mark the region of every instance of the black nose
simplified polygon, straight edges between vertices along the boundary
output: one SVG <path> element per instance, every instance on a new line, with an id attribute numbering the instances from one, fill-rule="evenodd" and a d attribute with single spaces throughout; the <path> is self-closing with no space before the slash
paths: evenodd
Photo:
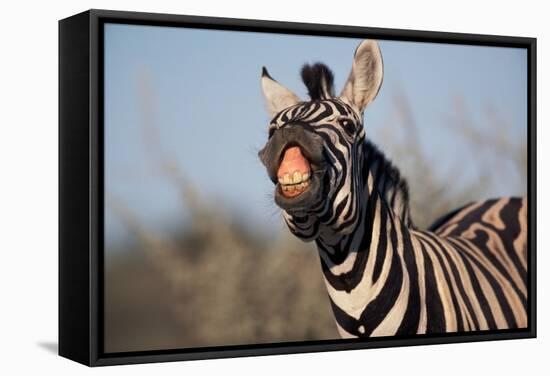
<path id="1" fill-rule="evenodd" d="M 289 124 L 275 130 L 263 149 L 259 151 L 258 156 L 266 168 L 269 175 L 272 181 L 276 182 L 277 178 L 276 174 L 284 151 L 291 146 L 299 146 L 305 156 L 312 165 L 320 167 L 323 163 L 322 150 L 322 137 L 307 129 L 303 126 L 299 124 Z"/>
<path id="2" fill-rule="evenodd" d="M 291 124 L 287 124 L 273 131 L 270 141 L 271 140 L 276 143 L 286 146 L 291 143 L 306 146 L 304 145 L 312 143 L 314 135 L 312 132 L 306 130 L 306 129 L 302 124 L 298 123 L 293 123 Z"/>

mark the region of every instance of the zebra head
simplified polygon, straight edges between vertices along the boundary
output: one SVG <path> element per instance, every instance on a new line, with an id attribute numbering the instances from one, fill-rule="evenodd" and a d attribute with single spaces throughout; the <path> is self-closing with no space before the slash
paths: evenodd
<path id="1" fill-rule="evenodd" d="M 304 65 L 301 74 L 310 96 L 310 101 L 301 101 L 296 95 L 273 79 L 264 67 L 262 73 L 261 84 L 267 107 L 272 119 L 269 125 L 269 138 L 264 148 L 259 152 L 259 156 L 275 186 L 274 198 L 277 205 L 283 209 L 283 216 L 291 232 L 307 241 L 317 238 L 321 229 L 338 234 L 349 234 L 359 218 L 360 197 L 364 187 L 361 171 L 363 147 L 365 136 L 362 119 L 364 109 L 376 96 L 383 80 L 383 66 L 381 53 L 377 41 L 365 40 L 356 49 L 350 75 L 340 95 L 334 96 L 333 75 L 324 64 Z"/>

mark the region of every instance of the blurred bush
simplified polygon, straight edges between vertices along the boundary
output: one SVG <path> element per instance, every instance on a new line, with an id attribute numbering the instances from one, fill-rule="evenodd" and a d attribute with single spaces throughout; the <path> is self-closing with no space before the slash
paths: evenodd
<path id="1" fill-rule="evenodd" d="M 322 276 L 317 252 L 311 244 L 305 244 L 283 232 L 275 241 L 263 239 L 232 219 L 231 215 L 220 208 L 207 206 L 186 182 L 181 194 L 193 197 L 191 225 L 181 227 L 181 232 L 163 236 L 142 225 L 132 211 L 111 197 L 109 201 L 111 206 L 130 231 L 135 242 L 126 244 L 124 249 L 108 250 L 105 277 L 105 349 L 109 352 L 242 344 L 331 339 L 338 338 Z"/>
<path id="2" fill-rule="evenodd" d="M 527 129 L 520 135 L 517 131 L 517 124 L 512 124 L 503 113 L 499 113 L 489 102 L 485 104 L 480 114 L 467 107 L 461 97 L 454 97 L 441 120 L 441 126 L 453 141 L 447 145 L 445 157 L 440 159 L 435 155 L 430 156 L 420 133 L 415 114 L 408 98 L 403 90 L 396 89 L 393 95 L 393 113 L 388 114 L 386 122 L 380 131 L 372 136 L 374 141 L 395 164 L 409 183 L 411 212 L 415 225 L 421 229 L 426 228 L 438 218 L 470 202 L 492 198 L 503 193 L 518 196 L 527 195 Z M 448 160 L 449 155 L 453 157 L 450 164 L 443 164 L 442 160 Z"/>

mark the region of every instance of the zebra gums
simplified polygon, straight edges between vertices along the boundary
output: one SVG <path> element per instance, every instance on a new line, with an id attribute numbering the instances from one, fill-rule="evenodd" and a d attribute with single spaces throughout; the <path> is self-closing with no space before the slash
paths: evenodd
<path id="1" fill-rule="evenodd" d="M 377 42 L 365 39 L 356 49 L 350 75 L 340 96 L 334 96 L 333 75 L 324 64 L 304 65 L 301 74 L 311 100 L 303 101 L 271 77 L 263 67 L 261 84 L 270 114 L 269 137 L 259 156 L 275 186 L 274 200 L 283 211 L 284 220 L 292 233 L 304 241 L 316 241 L 325 282 L 339 333 L 344 338 L 378 336 L 408 335 L 527 327 L 527 199 L 507 198 L 471 203 L 442 218 L 427 231 L 417 230 L 411 220 L 408 203 L 408 186 L 397 170 L 371 142 L 366 139 L 362 121 L 364 109 L 376 96 L 383 80 L 383 62 Z"/>

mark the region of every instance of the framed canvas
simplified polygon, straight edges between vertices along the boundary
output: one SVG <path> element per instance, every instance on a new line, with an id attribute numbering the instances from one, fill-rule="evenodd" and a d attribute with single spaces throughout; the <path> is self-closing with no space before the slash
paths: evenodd
<path id="1" fill-rule="evenodd" d="M 536 39 L 529 38 L 96 10 L 91 10 L 59 21 L 59 211 L 59 355 L 90 366 L 524 338 L 536 337 L 536 182 Z"/>

